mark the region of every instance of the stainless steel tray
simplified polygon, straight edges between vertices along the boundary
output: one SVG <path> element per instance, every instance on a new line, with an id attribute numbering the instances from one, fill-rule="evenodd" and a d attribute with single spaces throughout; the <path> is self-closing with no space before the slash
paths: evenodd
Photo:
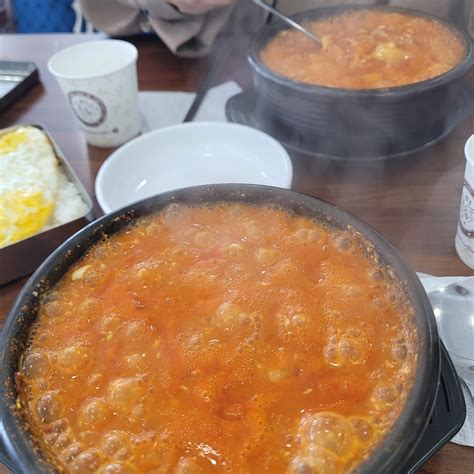
<path id="1" fill-rule="evenodd" d="M 87 205 L 87 213 L 80 218 L 54 228 L 43 231 L 28 238 L 0 249 L 0 285 L 4 285 L 17 279 L 32 273 L 48 255 L 69 237 L 94 219 L 92 200 L 60 149 L 44 126 L 40 124 L 23 124 L 0 130 L 0 136 L 24 126 L 31 126 L 39 129 L 45 133 L 50 140 L 59 163 L 67 177 L 76 187 L 81 197 Z"/>

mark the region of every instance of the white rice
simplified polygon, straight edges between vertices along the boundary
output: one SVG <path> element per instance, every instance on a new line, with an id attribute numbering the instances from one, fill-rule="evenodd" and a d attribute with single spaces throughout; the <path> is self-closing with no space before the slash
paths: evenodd
<path id="1" fill-rule="evenodd" d="M 84 201 L 74 183 L 69 180 L 62 167 L 58 165 L 58 188 L 55 203 L 54 211 L 45 227 L 40 231 L 42 232 L 67 223 L 82 217 L 89 211 L 88 206 Z"/>

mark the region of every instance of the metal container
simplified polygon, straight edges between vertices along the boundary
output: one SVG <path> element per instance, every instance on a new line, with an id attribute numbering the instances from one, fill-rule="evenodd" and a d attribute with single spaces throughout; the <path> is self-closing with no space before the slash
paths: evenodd
<path id="1" fill-rule="evenodd" d="M 0 249 L 0 286 L 30 274 L 37 269 L 41 262 L 65 240 L 94 219 L 93 212 L 93 203 L 87 192 L 72 168 L 55 142 L 45 127 L 39 124 L 23 124 L 25 125 L 11 127 L 0 131 L 0 137 L 21 127 L 30 126 L 40 129 L 48 138 L 51 143 L 57 159 L 68 180 L 74 184 L 87 208 L 86 214 L 80 218 L 51 229 L 43 231 L 30 237 Z"/>
<path id="2" fill-rule="evenodd" d="M 440 375 L 440 348 L 435 321 L 428 298 L 416 274 L 407 266 L 394 248 L 372 228 L 358 218 L 339 208 L 315 198 L 287 190 L 256 185 L 213 185 L 188 188 L 162 194 L 145 200 L 103 217 L 83 229 L 66 242 L 49 257 L 29 280 L 19 295 L 7 319 L 0 342 L 1 365 L 0 380 L 0 411 L 4 451 L 15 466 L 16 472 L 25 474 L 54 472 L 54 467 L 47 462 L 34 438 L 28 433 L 28 422 L 16 410 L 17 391 L 15 381 L 20 359 L 28 344 L 30 331 L 37 317 L 38 306 L 42 295 L 55 285 L 78 260 L 96 243 L 106 236 L 118 233 L 136 219 L 159 211 L 172 202 L 191 204 L 218 202 L 240 202 L 261 205 L 276 204 L 298 215 L 308 216 L 337 228 L 345 229 L 349 228 L 367 241 L 381 262 L 391 269 L 395 279 L 400 282 L 414 310 L 413 323 L 417 330 L 419 342 L 416 366 L 415 379 L 404 408 L 391 430 L 374 449 L 367 460 L 357 468 L 356 473 L 392 472 L 397 470 L 414 450 L 423 433 L 431 415 L 437 393 Z"/>
<path id="3" fill-rule="evenodd" d="M 315 147 L 314 151 L 338 157 L 376 157 L 392 155 L 420 148 L 444 135 L 451 128 L 448 119 L 453 103 L 458 104 L 458 96 L 463 93 L 464 85 L 461 80 L 469 71 L 474 63 L 474 53 L 470 36 L 458 27 L 432 15 L 409 9 L 389 7 L 337 6 L 320 8 L 296 14 L 294 18 L 301 22 L 314 20 L 346 12 L 366 9 L 402 13 L 422 17 L 440 22 L 453 31 L 465 46 L 465 59 L 448 72 L 428 80 L 403 86 L 380 89 L 365 89 L 357 90 L 327 87 L 298 82 L 275 73 L 262 62 L 260 56 L 261 51 L 279 32 L 289 28 L 283 21 L 277 21 L 267 25 L 258 32 L 252 43 L 248 56 L 258 97 L 267 115 L 275 117 L 297 136 L 311 136 Z M 464 115 L 473 114 L 474 110 L 467 110 Z"/>

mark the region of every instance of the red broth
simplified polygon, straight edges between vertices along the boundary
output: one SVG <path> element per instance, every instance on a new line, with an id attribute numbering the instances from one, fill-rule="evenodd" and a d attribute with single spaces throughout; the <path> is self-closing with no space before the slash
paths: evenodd
<path id="1" fill-rule="evenodd" d="M 412 322 L 413 311 L 399 285 L 390 276 L 390 271 L 379 266 L 364 241 L 349 230 L 342 231 L 278 209 L 239 204 L 219 204 L 193 207 L 171 204 L 162 213 L 139 220 L 134 226 L 92 248 L 45 298 L 18 376 L 22 395 L 18 405 L 24 410 L 42 446 L 67 473 L 168 473 L 235 472 L 337 473 L 350 471 L 368 456 L 400 414 L 413 381 L 417 335 Z"/>
<path id="2" fill-rule="evenodd" d="M 364 89 L 383 88 L 407 85 L 430 79 L 445 73 L 461 62 L 466 54 L 466 49 L 457 34 L 439 22 L 419 16 L 375 10 L 358 10 L 328 17 L 305 24 L 322 39 L 323 49 L 296 30 L 286 30 L 279 33 L 262 51 L 261 58 L 265 65 L 281 75 L 293 80 L 310 84 L 349 89 Z"/>

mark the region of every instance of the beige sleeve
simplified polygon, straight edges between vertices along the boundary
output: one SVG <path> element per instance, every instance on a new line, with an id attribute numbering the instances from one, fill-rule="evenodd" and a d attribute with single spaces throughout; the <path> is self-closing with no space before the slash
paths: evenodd
<path id="1" fill-rule="evenodd" d="M 221 8 L 210 12 L 204 15 L 183 15 L 164 0 L 140 0 L 140 2 L 132 0 L 79 0 L 83 13 L 96 29 L 114 35 L 127 35 L 154 30 L 166 45 L 175 53 L 182 56 L 198 56 L 208 53 L 217 35 L 230 16 L 232 8 Z"/>
<path id="2" fill-rule="evenodd" d="M 150 15 L 149 22 L 154 30 L 171 50 L 178 55 L 190 57 L 203 55 L 209 52 L 216 37 L 231 15 L 232 8 L 221 8 L 212 11 L 204 15 L 193 16 L 189 15 L 184 15 L 180 20 L 172 21 L 163 20 Z"/>
<path id="3" fill-rule="evenodd" d="M 133 6 L 122 3 L 116 0 L 79 0 L 79 4 L 84 15 L 96 29 L 114 35 L 125 35 L 137 33 L 141 31 L 140 10 Z"/>

